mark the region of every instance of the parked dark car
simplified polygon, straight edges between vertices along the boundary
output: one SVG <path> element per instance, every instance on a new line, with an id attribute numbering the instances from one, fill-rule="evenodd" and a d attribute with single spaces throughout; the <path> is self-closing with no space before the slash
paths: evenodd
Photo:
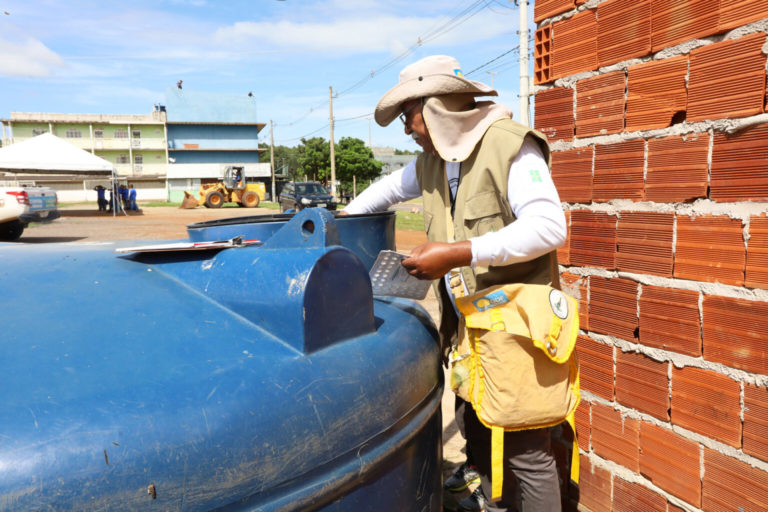
<path id="1" fill-rule="evenodd" d="M 336 210 L 337 206 L 337 202 L 320 183 L 314 182 L 290 182 L 285 185 L 281 191 L 279 200 L 281 212 L 289 210 L 294 210 L 298 211 L 308 207 L 317 207 L 326 208 L 330 210 Z"/>

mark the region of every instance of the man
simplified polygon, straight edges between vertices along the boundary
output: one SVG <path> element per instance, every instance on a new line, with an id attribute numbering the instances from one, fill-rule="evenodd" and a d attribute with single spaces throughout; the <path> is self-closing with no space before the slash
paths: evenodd
<path id="1" fill-rule="evenodd" d="M 440 333 L 444 359 L 461 334 L 454 296 L 469 295 L 493 285 L 512 283 L 557 284 L 557 270 L 553 251 L 565 241 L 566 227 L 560 201 L 548 170 L 549 151 L 544 136 L 512 121 L 508 108 L 489 101 L 476 101 L 477 96 L 497 96 L 497 92 L 484 84 L 463 78 L 458 61 L 448 56 L 429 56 L 401 70 L 398 84 L 382 97 L 375 110 L 376 123 L 386 126 L 399 116 L 406 132 L 423 148 L 423 153 L 405 167 L 369 187 L 345 208 L 346 213 L 354 214 L 385 210 L 393 204 L 422 196 L 428 242 L 414 249 L 403 265 L 413 275 L 422 279 L 438 280 L 435 287 L 441 310 Z M 560 491 L 547 428 L 504 433 L 504 491 L 500 500 L 484 504 L 488 511 L 517 510 L 514 487 L 516 479 L 524 511 L 560 511 Z M 482 425 L 471 405 L 459 402 L 456 421 L 463 422 L 468 446 L 479 472 L 484 495 L 490 497 L 491 431 Z M 481 502 L 464 509 L 483 510 Z"/>
<path id="2" fill-rule="evenodd" d="M 97 193 L 97 203 L 99 211 L 106 211 L 107 208 L 106 191 L 105 187 L 98 185 L 94 189 Z"/>
<path id="3" fill-rule="evenodd" d="M 128 190 L 128 210 L 138 211 L 137 201 L 136 203 L 137 193 L 134 187 L 131 183 Z"/>

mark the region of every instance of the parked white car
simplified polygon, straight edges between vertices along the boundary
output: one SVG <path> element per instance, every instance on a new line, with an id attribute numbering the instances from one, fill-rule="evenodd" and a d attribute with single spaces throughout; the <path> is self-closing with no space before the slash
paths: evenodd
<path id="1" fill-rule="evenodd" d="M 30 222 L 50 222 L 59 217 L 60 213 L 57 208 L 58 200 L 55 190 L 49 187 L 31 186 L 0 186 L 0 240 L 11 241 L 19 238 Z"/>

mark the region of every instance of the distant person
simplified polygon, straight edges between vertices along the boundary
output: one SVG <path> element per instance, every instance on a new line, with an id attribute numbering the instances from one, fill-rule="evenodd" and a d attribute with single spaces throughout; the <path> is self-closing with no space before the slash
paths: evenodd
<path id="1" fill-rule="evenodd" d="M 129 209 L 129 205 L 128 188 L 124 185 L 121 184 L 118 189 L 119 196 L 122 203 L 122 206 L 124 210 L 128 210 Z"/>
<path id="2" fill-rule="evenodd" d="M 97 193 L 97 203 L 99 211 L 107 211 L 107 200 L 105 196 L 106 194 L 106 190 L 104 186 L 98 185 L 94 189 Z"/>
<path id="3" fill-rule="evenodd" d="M 128 203 L 129 205 L 127 209 L 137 211 L 138 207 L 136 202 L 137 192 L 133 185 L 131 183 L 128 190 Z"/>

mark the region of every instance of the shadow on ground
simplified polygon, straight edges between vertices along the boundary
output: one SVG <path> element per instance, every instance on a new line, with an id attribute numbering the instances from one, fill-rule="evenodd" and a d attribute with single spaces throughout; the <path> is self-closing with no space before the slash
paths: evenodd
<path id="1" fill-rule="evenodd" d="M 62 217 L 109 217 L 113 216 L 113 212 L 104 211 L 100 211 L 96 209 L 60 209 L 59 211 Z M 114 215 L 140 216 L 144 213 L 140 210 L 134 211 L 118 212 Z"/>

